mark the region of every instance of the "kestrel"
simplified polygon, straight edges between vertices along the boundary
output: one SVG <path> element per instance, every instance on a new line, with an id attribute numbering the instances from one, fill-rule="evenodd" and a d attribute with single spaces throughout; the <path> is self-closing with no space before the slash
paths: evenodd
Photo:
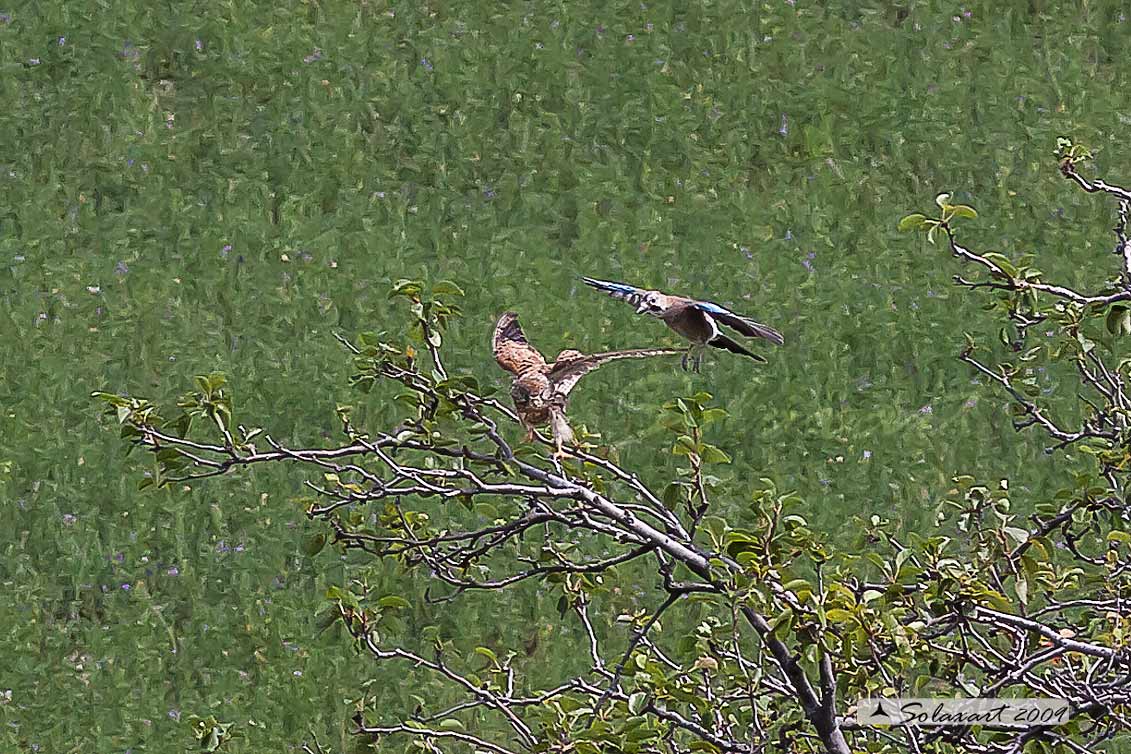
<path id="1" fill-rule="evenodd" d="M 702 359 L 702 353 L 706 346 L 720 348 L 750 357 L 759 362 L 765 362 L 764 358 L 752 352 L 720 331 L 719 323 L 729 326 L 741 334 L 750 337 L 760 337 L 781 346 L 785 341 L 777 330 L 737 314 L 715 303 L 678 296 L 668 295 L 656 290 L 646 290 L 625 284 L 582 277 L 586 284 L 633 305 L 639 314 L 647 314 L 662 320 L 672 329 L 691 342 L 682 360 L 682 367 L 687 370 L 689 358 L 698 372 Z"/>
<path id="2" fill-rule="evenodd" d="M 547 424 L 551 426 L 557 457 L 562 454 L 563 445 L 573 441 L 573 434 L 565 416 L 570 392 L 584 375 L 602 365 L 615 360 L 645 358 L 682 353 L 680 349 L 660 348 L 624 350 L 585 355 L 575 350 L 563 350 L 553 362 L 547 362 L 540 352 L 528 342 L 514 312 L 504 312 L 495 326 L 493 337 L 493 354 L 499 366 L 513 375 L 511 394 L 519 417 L 527 432 L 526 441 L 533 440 L 535 427 Z"/>

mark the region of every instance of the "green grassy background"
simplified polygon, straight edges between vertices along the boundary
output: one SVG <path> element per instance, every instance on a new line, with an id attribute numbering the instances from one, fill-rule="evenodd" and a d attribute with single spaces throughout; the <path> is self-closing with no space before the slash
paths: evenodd
<path id="1" fill-rule="evenodd" d="M 495 314 L 515 308 L 532 339 L 550 352 L 675 342 L 662 327 L 578 284 L 581 273 L 712 298 L 781 328 L 788 342 L 763 368 L 721 353 L 694 376 L 663 365 L 618 365 L 586 379 L 571 414 L 614 444 L 624 461 L 658 482 L 669 466 L 657 406 L 667 396 L 706 388 L 733 413 L 714 438 L 734 456 L 722 509 L 739 520 L 759 475 L 804 494 L 815 526 L 840 537 L 852 515 L 875 513 L 925 527 L 948 477 L 959 471 L 1009 477 L 1039 501 L 1072 462 L 1042 455 L 1038 437 L 1014 436 L 997 397 L 954 360 L 964 330 L 994 335 L 976 300 L 950 289 L 955 266 L 940 250 L 894 230 L 898 218 L 948 189 L 982 213 L 965 231 L 983 249 L 1036 252 L 1040 267 L 1070 283 L 1100 280 L 1108 270 L 1110 211 L 1057 176 L 1051 152 L 1058 134 L 1092 145 L 1109 178 L 1131 175 L 1125 54 L 1131 35 L 1118 3 L 1000 2 L 993 9 L 938 2 L 724 2 L 518 3 L 72 3 L 55 0 L 0 8 L 0 692 L 0 750 L 162 753 L 189 745 L 188 717 L 213 713 L 240 726 L 233 752 L 294 751 L 310 725 L 329 745 L 342 746 L 349 699 L 366 678 L 391 700 L 405 700 L 403 677 L 355 660 L 339 636 L 316 636 L 311 617 L 327 584 L 342 581 L 347 564 L 329 549 L 312 559 L 301 552 L 310 528 L 294 500 L 300 479 L 282 468 L 202 485 L 193 491 L 135 492 L 143 458 L 128 458 L 88 396 L 96 388 L 172 399 L 200 372 L 225 370 L 237 397 L 237 417 L 294 443 L 327 443 L 336 403 L 359 401 L 344 385 L 350 367 L 330 333 L 402 327 L 384 294 L 392 278 L 453 278 L 467 287 L 466 318 L 453 329 L 449 363 L 502 386 L 486 346 Z M 417 605 L 404 620 L 407 629 L 433 622 L 469 643 L 488 633 L 565 632 L 535 593 L 509 601 L 467 599 L 441 612 Z M 410 594 L 415 583 L 389 571 L 371 577 L 389 589 Z M 361 408 L 372 423 L 392 416 L 376 395 Z"/>

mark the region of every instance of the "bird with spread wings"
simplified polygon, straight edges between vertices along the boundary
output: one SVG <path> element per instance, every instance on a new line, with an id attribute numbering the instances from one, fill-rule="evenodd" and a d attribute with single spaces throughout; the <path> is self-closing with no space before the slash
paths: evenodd
<path id="1" fill-rule="evenodd" d="M 657 290 L 642 289 L 626 284 L 583 277 L 586 284 L 615 298 L 626 301 L 635 307 L 638 314 L 647 314 L 663 321 L 673 330 L 691 342 L 682 360 L 683 367 L 686 371 L 690 358 L 695 371 L 699 370 L 705 348 L 711 346 L 747 356 L 759 362 L 766 362 L 763 357 L 752 352 L 720 330 L 720 322 L 747 337 L 758 337 L 782 346 L 784 342 L 783 335 L 773 328 L 737 314 L 713 302 L 665 294 Z"/>
<path id="2" fill-rule="evenodd" d="M 532 441 L 536 427 L 549 424 L 551 428 L 557 457 L 563 454 L 563 445 L 573 441 L 573 433 L 565 417 L 569 394 L 583 376 L 604 364 L 621 359 L 636 359 L 683 353 L 681 349 L 655 348 L 622 350 L 585 355 L 575 350 L 563 350 L 551 363 L 527 340 L 515 312 L 505 312 L 498 321 L 493 333 L 493 354 L 500 367 L 513 375 L 511 394 L 519 418 L 527 432 L 526 441 Z"/>

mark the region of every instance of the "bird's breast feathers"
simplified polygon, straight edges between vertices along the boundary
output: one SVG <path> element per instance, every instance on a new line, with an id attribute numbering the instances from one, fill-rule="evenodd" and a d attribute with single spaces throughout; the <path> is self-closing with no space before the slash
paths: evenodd
<path id="1" fill-rule="evenodd" d="M 539 403 L 546 400 L 551 392 L 550 380 L 542 370 L 537 368 L 530 368 L 520 372 L 513 382 L 512 396 L 521 397 L 525 402 Z"/>
<path id="2" fill-rule="evenodd" d="M 662 317 L 671 328 L 691 341 L 699 343 L 707 343 L 719 334 L 719 327 L 712 317 L 700 310 L 687 304 L 671 310 Z"/>

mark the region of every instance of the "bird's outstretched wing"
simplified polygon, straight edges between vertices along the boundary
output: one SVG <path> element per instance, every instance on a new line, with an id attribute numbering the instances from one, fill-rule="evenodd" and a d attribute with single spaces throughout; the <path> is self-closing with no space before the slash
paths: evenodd
<path id="1" fill-rule="evenodd" d="M 617 299 L 626 301 L 634 306 L 639 306 L 644 296 L 649 291 L 626 284 L 595 279 L 587 277 L 581 277 L 584 283 Z"/>
<path id="2" fill-rule="evenodd" d="M 530 370 L 545 367 L 546 363 L 541 353 L 528 342 L 518 320 L 518 315 L 513 312 L 505 312 L 499 319 L 495 327 L 493 337 L 493 354 L 500 367 L 513 374 L 519 375 Z"/>
<path id="3" fill-rule="evenodd" d="M 583 376 L 604 364 L 621 359 L 637 359 L 668 355 L 681 355 L 685 353 L 685 349 L 657 348 L 648 348 L 644 349 L 632 349 L 606 352 L 588 355 L 571 355 L 560 357 L 550 368 L 549 377 L 555 393 L 565 397 Z"/>
<path id="4" fill-rule="evenodd" d="M 778 345 L 784 345 L 784 338 L 777 330 L 737 314 L 717 304 L 710 302 L 695 302 L 693 306 L 707 313 L 723 324 L 733 328 L 740 333 L 749 337 L 759 337 L 770 341 Z"/>

